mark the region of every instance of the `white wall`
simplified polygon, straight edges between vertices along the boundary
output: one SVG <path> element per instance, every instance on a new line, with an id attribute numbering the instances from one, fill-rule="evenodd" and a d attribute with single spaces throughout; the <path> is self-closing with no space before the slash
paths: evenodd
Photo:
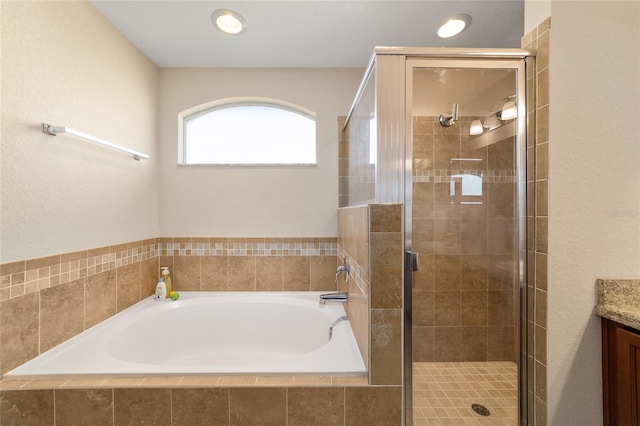
<path id="1" fill-rule="evenodd" d="M 157 146 L 157 67 L 142 54 L 88 2 L 1 1 L 2 62 L 1 87 L 2 94 L 0 259 L 1 263 L 154 237 L 159 234 L 157 165 L 159 160 Z M 136 162 L 129 156 L 79 140 L 69 135 L 49 136 L 42 133 L 41 122 L 69 127 L 151 155 L 151 160 Z"/>
<path id="2" fill-rule="evenodd" d="M 161 223 L 161 236 L 290 236 L 337 236 L 338 180 L 338 136 L 337 117 L 348 112 L 363 74 L 363 69 L 193 69 L 162 69 L 160 75 L 159 119 L 162 163 L 160 175 L 162 204 Z M 317 167 L 235 167 L 177 166 L 178 140 L 178 114 L 186 109 L 215 100 L 234 97 L 261 97 L 277 99 L 301 106 L 317 113 Z"/>
<path id="3" fill-rule="evenodd" d="M 640 278 L 640 28 L 640 2 L 575 1 L 553 1 L 551 11 L 550 59 L 550 123 L 549 256 L 548 371 L 549 425 L 602 425 L 601 349 L 599 317 L 592 315 L 596 299 L 596 278 Z"/>
<path id="4" fill-rule="evenodd" d="M 552 0 L 525 0 L 524 19 L 524 34 L 528 34 L 542 22 L 547 18 L 551 16 L 551 8 Z"/>

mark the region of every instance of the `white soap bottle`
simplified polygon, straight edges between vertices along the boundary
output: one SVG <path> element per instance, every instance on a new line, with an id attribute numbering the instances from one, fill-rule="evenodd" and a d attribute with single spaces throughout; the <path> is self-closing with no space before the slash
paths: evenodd
<path id="1" fill-rule="evenodd" d="M 158 283 L 157 284 L 154 299 L 158 301 L 166 299 L 166 284 L 165 286 L 164 278 L 160 278 Z"/>

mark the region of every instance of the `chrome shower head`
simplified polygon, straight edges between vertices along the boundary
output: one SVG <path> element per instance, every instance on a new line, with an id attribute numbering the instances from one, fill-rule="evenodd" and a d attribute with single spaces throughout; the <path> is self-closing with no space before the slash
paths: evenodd
<path id="1" fill-rule="evenodd" d="M 450 114 L 443 112 L 439 117 L 439 122 L 442 126 L 447 127 L 451 127 L 457 121 L 458 115 L 458 105 L 459 104 L 455 103 L 452 106 L 452 110 Z"/>

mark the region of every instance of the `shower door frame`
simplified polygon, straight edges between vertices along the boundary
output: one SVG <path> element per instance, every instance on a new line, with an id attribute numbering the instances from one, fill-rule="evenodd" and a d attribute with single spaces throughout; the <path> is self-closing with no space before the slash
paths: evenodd
<path id="1" fill-rule="evenodd" d="M 524 312 L 525 324 L 523 325 L 521 307 L 527 310 L 527 192 L 527 101 L 526 84 L 527 80 L 525 59 L 533 55 L 528 51 L 510 49 L 496 50 L 474 49 L 410 49 L 389 48 L 376 50 L 376 54 L 399 54 L 404 56 L 405 62 L 404 84 L 405 88 L 404 157 L 404 184 L 402 189 L 404 208 L 404 232 L 403 324 L 403 425 L 409 426 L 413 425 L 413 386 L 412 381 L 413 365 L 412 342 L 412 274 L 416 260 L 412 251 L 413 140 L 413 74 L 415 69 L 430 68 L 504 69 L 516 71 L 516 89 L 518 118 L 516 122 L 515 148 L 516 174 L 516 249 L 517 281 L 515 290 L 516 298 L 516 326 L 518 378 L 518 424 L 526 424 L 529 414 L 527 393 L 531 384 L 519 382 L 528 380 L 530 367 L 527 351 L 530 336 L 523 336 L 527 331 L 528 312 Z M 379 136 L 382 127 L 393 125 L 393 123 L 379 123 Z"/>

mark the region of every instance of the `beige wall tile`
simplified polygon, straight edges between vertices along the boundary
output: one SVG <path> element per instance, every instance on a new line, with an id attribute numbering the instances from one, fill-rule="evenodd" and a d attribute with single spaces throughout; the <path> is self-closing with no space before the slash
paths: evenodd
<path id="1" fill-rule="evenodd" d="M 84 330 L 84 283 L 85 279 L 79 279 L 71 282 L 47 289 L 41 291 L 40 310 L 40 351 L 41 353 L 51 348 L 76 335 Z"/>
<path id="2" fill-rule="evenodd" d="M 15 298 L 2 301 L 0 308 L 0 350 L 1 370 L 2 374 L 20 365 L 38 355 L 39 345 L 39 303 L 40 297 L 39 293 L 33 293 Z"/>
<path id="3" fill-rule="evenodd" d="M 461 337 L 461 345 L 460 362 L 471 361 L 476 362 L 479 361 L 486 361 L 487 357 L 487 335 L 488 331 L 487 327 L 463 327 L 460 329 Z"/>
<path id="4" fill-rule="evenodd" d="M 547 253 L 548 249 L 548 221 L 546 217 L 537 217 L 535 223 L 535 248 L 537 252 Z"/>
<path id="5" fill-rule="evenodd" d="M 294 386 L 328 386 L 332 384 L 331 376 L 313 376 L 302 375 L 294 377 Z"/>
<path id="6" fill-rule="evenodd" d="M 544 106 L 549 104 L 549 69 L 547 68 L 537 73 L 537 92 L 536 90 L 537 98 L 537 105 Z M 541 141 L 546 139 L 540 139 Z M 539 119 L 538 121 L 543 121 Z"/>
<path id="7" fill-rule="evenodd" d="M 113 389 L 62 389 L 55 391 L 55 420 L 57 425 L 74 426 L 112 426 L 114 421 L 113 416 Z"/>
<path id="8" fill-rule="evenodd" d="M 515 216 L 516 188 L 515 183 L 491 183 L 487 185 L 488 189 L 488 208 L 487 210 L 488 218 L 511 218 Z"/>
<path id="9" fill-rule="evenodd" d="M 287 426 L 339 426 L 344 425 L 344 395 L 345 393 L 343 388 L 289 388 L 287 397 L 288 401 L 287 408 Z"/>
<path id="10" fill-rule="evenodd" d="M 371 288 L 370 292 L 371 302 L 371 308 L 383 308 L 388 309 L 401 308 L 402 304 L 402 271 L 403 265 L 402 234 L 398 232 L 396 233 L 372 233 L 370 235 L 371 269 Z"/>
<path id="11" fill-rule="evenodd" d="M 548 179 L 548 149 L 549 143 L 543 143 L 536 146 L 536 173 L 535 178 L 541 180 Z"/>
<path id="12" fill-rule="evenodd" d="M 435 273 L 434 277 L 435 287 L 435 291 L 453 291 L 461 289 L 461 258 L 457 255 L 436 255 L 434 258 L 434 268 Z"/>
<path id="13" fill-rule="evenodd" d="M 401 385 L 402 381 L 402 311 L 399 309 L 371 309 L 371 326 L 370 383 L 373 385 Z"/>
<path id="14" fill-rule="evenodd" d="M 548 216 L 548 181 L 545 180 L 541 181 L 536 181 L 536 215 L 541 216 Z"/>
<path id="15" fill-rule="evenodd" d="M 348 426 L 362 426 L 383 425 L 387 426 L 400 425 L 402 409 L 401 405 L 402 393 L 402 387 L 347 387 L 345 398 L 345 424 Z"/>
<path id="16" fill-rule="evenodd" d="M 220 376 L 204 375 L 199 375 L 197 376 L 184 376 L 180 382 L 180 387 L 190 387 L 194 388 L 199 387 L 216 387 L 220 380 Z"/>
<path id="17" fill-rule="evenodd" d="M 229 389 L 196 389 L 182 388 L 182 389 L 172 389 L 172 426 L 194 426 L 198 425 L 217 426 L 229 426 Z"/>
<path id="18" fill-rule="evenodd" d="M 443 254 L 443 255 L 460 253 L 461 249 L 461 219 L 435 219 L 434 222 L 433 235 L 427 235 L 426 238 L 431 238 L 433 242 L 435 254 Z"/>
<path id="19" fill-rule="evenodd" d="M 464 327 L 486 327 L 488 319 L 487 296 L 487 291 L 461 291 L 461 325 Z"/>
<path id="20" fill-rule="evenodd" d="M 159 276 L 159 260 L 157 257 L 141 260 L 140 287 L 140 293 L 141 299 L 143 299 L 154 294 L 155 292 L 155 288 L 157 284 Z M 173 274 L 173 269 L 171 266 L 170 270 Z"/>
<path id="21" fill-rule="evenodd" d="M 536 360 L 544 364 L 548 363 L 547 362 L 547 330 L 544 328 L 539 326 L 535 326 L 535 356 Z"/>
<path id="22" fill-rule="evenodd" d="M 251 256 L 232 256 L 228 258 L 229 266 L 229 291 L 255 291 L 256 287 L 255 261 L 255 257 Z"/>
<path id="23" fill-rule="evenodd" d="M 514 289 L 516 277 L 515 274 L 515 259 L 513 254 L 509 255 L 488 256 L 488 287 L 489 291 L 511 291 Z"/>
<path id="24" fill-rule="evenodd" d="M 487 230 L 488 242 L 488 255 L 512 255 L 515 251 L 515 220 L 511 218 L 509 219 L 488 219 L 488 226 Z"/>
<path id="25" fill-rule="evenodd" d="M 418 260 L 419 266 L 417 271 L 413 273 L 413 281 L 412 286 L 415 291 L 431 291 L 435 290 L 435 255 L 418 254 L 419 259 Z"/>
<path id="26" fill-rule="evenodd" d="M 114 424 L 124 426 L 143 425 L 147 424 L 157 426 L 171 426 L 171 391 L 168 389 L 114 389 Z"/>
<path id="27" fill-rule="evenodd" d="M 310 291 L 310 262 L 308 256 L 283 256 L 283 289 L 286 291 Z"/>
<path id="28" fill-rule="evenodd" d="M 36 259 L 30 259 L 26 261 L 25 268 L 26 271 L 54 265 L 60 264 L 60 255 L 54 255 L 50 256 Z"/>
<path id="29" fill-rule="evenodd" d="M 173 263 L 172 285 L 173 285 L 175 291 L 196 291 L 200 290 L 201 273 L 200 268 L 200 257 L 196 256 L 174 256 Z M 160 266 L 168 266 L 164 264 Z"/>
<path id="30" fill-rule="evenodd" d="M 414 219 L 412 224 L 413 240 L 413 250 L 422 255 L 435 253 L 435 220 L 427 218 L 428 219 Z"/>
<path id="31" fill-rule="evenodd" d="M 434 351 L 434 327 L 412 327 L 412 358 L 414 362 L 428 362 L 433 361 Z"/>
<path id="32" fill-rule="evenodd" d="M 349 300 L 346 306 L 347 315 L 365 366 L 368 366 L 369 356 L 369 303 L 367 298 L 351 279 L 348 285 Z"/>
<path id="33" fill-rule="evenodd" d="M 454 134 L 452 133 L 458 129 L 450 128 L 444 129 L 446 128 L 438 129 L 437 127 L 433 130 L 444 132 L 441 136 L 434 138 L 433 147 L 433 168 L 436 170 L 451 170 L 451 158 L 460 158 L 461 151 L 459 134 Z"/>
<path id="34" fill-rule="evenodd" d="M 228 258 L 225 256 L 205 256 L 201 258 L 201 281 L 200 290 L 205 291 L 229 291 L 229 275 Z"/>
<path id="35" fill-rule="evenodd" d="M 412 322 L 413 326 L 433 326 L 435 317 L 435 295 L 433 291 L 420 291 L 414 290 L 412 294 Z"/>
<path id="36" fill-rule="evenodd" d="M 515 326 L 515 312 L 514 295 L 513 291 L 490 291 L 488 294 L 488 326 L 493 327 L 506 327 Z"/>
<path id="37" fill-rule="evenodd" d="M 437 326 L 460 326 L 461 322 L 461 291 L 436 291 L 434 303 L 435 304 L 434 315 L 434 324 Z"/>
<path id="38" fill-rule="evenodd" d="M 85 314 L 85 320 L 84 329 L 88 328 L 110 317 L 116 313 L 116 270 L 112 270 L 86 277 L 85 282 L 84 304 Z"/>
<path id="39" fill-rule="evenodd" d="M 265 257 L 259 255 L 256 259 L 256 291 L 283 291 L 283 258 L 280 256 L 269 256 Z"/>
<path id="40" fill-rule="evenodd" d="M 26 261 L 22 260 L 24 261 L 20 261 L 2 264 L 0 266 L 0 276 L 15 274 L 25 272 Z"/>
<path id="41" fill-rule="evenodd" d="M 402 205 L 398 204 L 388 204 L 384 205 L 378 204 L 373 204 L 369 206 L 370 212 L 370 232 L 402 232 Z"/>
<path id="42" fill-rule="evenodd" d="M 253 426 L 257 425 L 266 426 L 280 426 L 285 425 L 287 420 L 286 405 L 286 389 L 282 388 L 231 388 L 230 393 L 230 426 Z"/>
<path id="43" fill-rule="evenodd" d="M 482 255 L 487 254 L 488 249 L 487 232 L 487 222 L 486 217 L 482 218 L 475 218 L 462 220 L 460 225 L 461 253 L 465 255 Z"/>
<path id="44" fill-rule="evenodd" d="M 460 361 L 461 345 L 461 331 L 460 327 L 434 327 L 434 340 L 433 338 L 434 351 L 432 360 L 436 362 L 444 361 L 447 362 L 456 362 Z"/>
<path id="45" fill-rule="evenodd" d="M 310 283 L 311 291 L 337 291 L 337 285 L 335 281 L 335 277 L 337 266 L 337 256 L 312 256 L 310 259 L 310 277 L 311 281 Z"/>
<path id="46" fill-rule="evenodd" d="M 24 391 L 20 390 L 18 391 L 3 391 L 0 395 L 0 416 L 3 426 L 50 426 L 54 424 L 54 390 L 40 390 Z"/>
<path id="47" fill-rule="evenodd" d="M 412 218 L 414 219 L 431 219 L 435 217 L 435 183 L 427 182 L 417 182 L 413 184 L 413 195 Z"/>
<path id="48" fill-rule="evenodd" d="M 536 324 L 542 327 L 547 328 L 547 292 L 543 290 L 536 290 Z"/>
<path id="49" fill-rule="evenodd" d="M 468 255 L 460 257 L 461 267 L 461 289 L 464 291 L 486 291 L 488 287 L 488 257 L 483 255 Z"/>
<path id="50" fill-rule="evenodd" d="M 117 277 L 117 311 L 119 312 L 127 308 L 140 301 L 140 269 L 141 267 L 139 262 L 120 267 L 116 269 Z"/>
<path id="51" fill-rule="evenodd" d="M 515 153 L 514 155 L 515 144 L 513 138 L 509 138 L 502 141 L 492 144 L 488 146 L 488 170 L 514 170 Z"/>
<path id="52" fill-rule="evenodd" d="M 488 346 L 487 361 L 515 361 L 516 357 L 515 342 L 516 342 L 515 327 L 488 327 Z"/>
<path id="53" fill-rule="evenodd" d="M 241 376 L 225 375 L 221 376 L 218 382 L 218 386 L 234 386 L 238 387 L 247 386 L 251 386 L 255 385 L 257 380 L 257 376 Z"/>

